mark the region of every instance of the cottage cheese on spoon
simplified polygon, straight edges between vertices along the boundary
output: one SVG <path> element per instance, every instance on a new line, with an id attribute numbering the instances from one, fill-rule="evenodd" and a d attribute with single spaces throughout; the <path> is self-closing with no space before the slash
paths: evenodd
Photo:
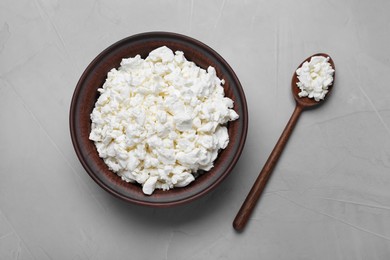
<path id="1" fill-rule="evenodd" d="M 296 86 L 302 91 L 297 95 L 300 97 L 304 97 L 313 98 L 317 101 L 322 100 L 328 92 L 328 88 L 333 82 L 333 76 L 334 70 L 329 62 L 329 57 L 319 56 L 313 56 L 309 62 L 304 62 L 301 67 L 296 70 L 299 81 Z"/>
<path id="2" fill-rule="evenodd" d="M 174 52 L 170 49 L 164 46 L 152 51 L 146 59 L 142 59 L 139 55 L 122 60 L 119 69 L 112 69 L 108 74 L 104 85 L 98 89 L 100 95 L 91 114 L 91 130 L 89 138 L 93 140 L 100 156 L 112 171 L 118 174 L 124 181 L 142 184 L 144 193 L 150 195 L 156 189 L 167 190 L 176 187 L 183 187 L 195 180 L 194 174 L 199 170 L 207 171 L 211 169 L 220 149 L 225 149 L 229 141 L 228 131 L 225 125 L 228 121 L 236 120 L 239 116 L 233 109 L 233 100 L 224 96 L 223 81 L 217 77 L 215 69 L 211 66 L 204 70 L 186 59 L 181 51 Z"/>

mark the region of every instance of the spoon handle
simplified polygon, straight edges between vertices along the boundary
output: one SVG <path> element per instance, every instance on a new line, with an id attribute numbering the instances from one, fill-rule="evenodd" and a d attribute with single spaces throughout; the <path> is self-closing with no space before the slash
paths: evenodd
<path id="1" fill-rule="evenodd" d="M 274 148 L 264 166 L 247 196 L 244 202 L 236 216 L 233 222 L 233 226 L 237 231 L 241 231 L 245 226 L 263 190 L 286 144 L 303 109 L 303 107 L 297 104 L 294 111 L 285 128 Z"/>

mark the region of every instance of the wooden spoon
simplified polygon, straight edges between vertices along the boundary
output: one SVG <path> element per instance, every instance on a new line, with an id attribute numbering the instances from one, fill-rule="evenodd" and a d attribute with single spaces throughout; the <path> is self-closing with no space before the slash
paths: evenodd
<path id="1" fill-rule="evenodd" d="M 329 91 L 323 100 L 317 101 L 311 98 L 305 97 L 299 97 L 298 94 L 300 91 L 296 84 L 299 81 L 295 72 L 292 78 L 291 88 L 296 102 L 296 106 L 290 119 L 264 166 L 246 198 L 233 222 L 233 226 L 237 231 L 241 231 L 245 226 L 263 190 L 290 136 L 302 111 L 306 109 L 315 107 L 323 103 L 328 97 L 333 88 L 335 77 L 335 71 L 333 75 L 333 82 L 331 86 L 329 86 Z M 298 68 L 302 66 L 304 62 L 309 61 L 314 56 L 320 56 L 329 57 L 329 62 L 334 70 L 335 68 L 334 63 L 330 56 L 324 53 L 319 53 L 309 57 L 298 66 Z"/>

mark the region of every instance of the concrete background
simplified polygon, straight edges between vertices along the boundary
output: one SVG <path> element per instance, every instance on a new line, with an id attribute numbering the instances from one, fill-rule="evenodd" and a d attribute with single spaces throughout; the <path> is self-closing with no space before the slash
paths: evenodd
<path id="1" fill-rule="evenodd" d="M 158 1 L 100 1 L 0 0 L 0 259 L 284 259 L 390 259 L 390 1 L 329 0 L 265 1 L 186 1 L 180 0 Z M 148 31 L 169 31 L 184 34 L 204 42 L 224 57 L 239 77 L 247 97 L 250 119 L 247 142 L 239 162 L 231 174 L 217 190 L 188 205 L 167 209 L 152 209 L 125 203 L 106 193 L 87 175 L 78 160 L 71 143 L 68 122 L 70 101 L 76 84 L 83 71 L 96 55 L 113 43 L 127 36 Z M 337 75 L 334 91 L 324 107 L 304 112 L 245 231 L 237 234 L 232 227 L 232 222 L 245 197 L 287 122 L 294 108 L 290 87 L 291 75 L 302 60 L 318 52 L 328 52 L 336 63 Z"/>

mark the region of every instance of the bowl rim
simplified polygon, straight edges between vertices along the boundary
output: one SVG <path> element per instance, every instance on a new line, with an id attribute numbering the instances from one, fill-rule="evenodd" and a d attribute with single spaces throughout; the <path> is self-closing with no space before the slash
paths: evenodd
<path id="1" fill-rule="evenodd" d="M 132 35 L 115 42 L 102 51 L 91 61 L 82 74 L 73 93 L 69 113 L 69 120 L 70 134 L 73 146 L 77 156 L 83 167 L 90 177 L 102 188 L 112 195 L 122 200 L 144 206 L 161 207 L 167 207 L 181 205 L 199 198 L 213 190 L 228 176 L 235 166 L 241 155 L 246 141 L 248 129 L 248 111 L 246 99 L 242 86 L 237 76 L 225 59 L 209 46 L 191 37 L 181 34 L 171 32 L 157 31 L 152 31 Z M 88 158 L 84 155 L 78 139 L 81 138 L 76 133 L 76 129 L 77 125 L 75 121 L 77 112 L 76 108 L 78 96 L 86 79 L 90 74 L 92 69 L 107 55 L 116 48 L 127 42 L 145 38 L 161 38 L 161 37 L 174 40 L 179 40 L 199 47 L 209 53 L 227 70 L 229 75 L 234 80 L 235 90 L 239 92 L 239 98 L 241 103 L 242 115 L 240 115 L 241 125 L 242 125 L 240 138 L 236 152 L 229 163 L 228 168 L 213 182 L 204 189 L 188 197 L 177 200 L 173 200 L 166 202 L 147 201 L 129 197 L 108 186 L 104 181 L 100 179 L 90 167 Z"/>

